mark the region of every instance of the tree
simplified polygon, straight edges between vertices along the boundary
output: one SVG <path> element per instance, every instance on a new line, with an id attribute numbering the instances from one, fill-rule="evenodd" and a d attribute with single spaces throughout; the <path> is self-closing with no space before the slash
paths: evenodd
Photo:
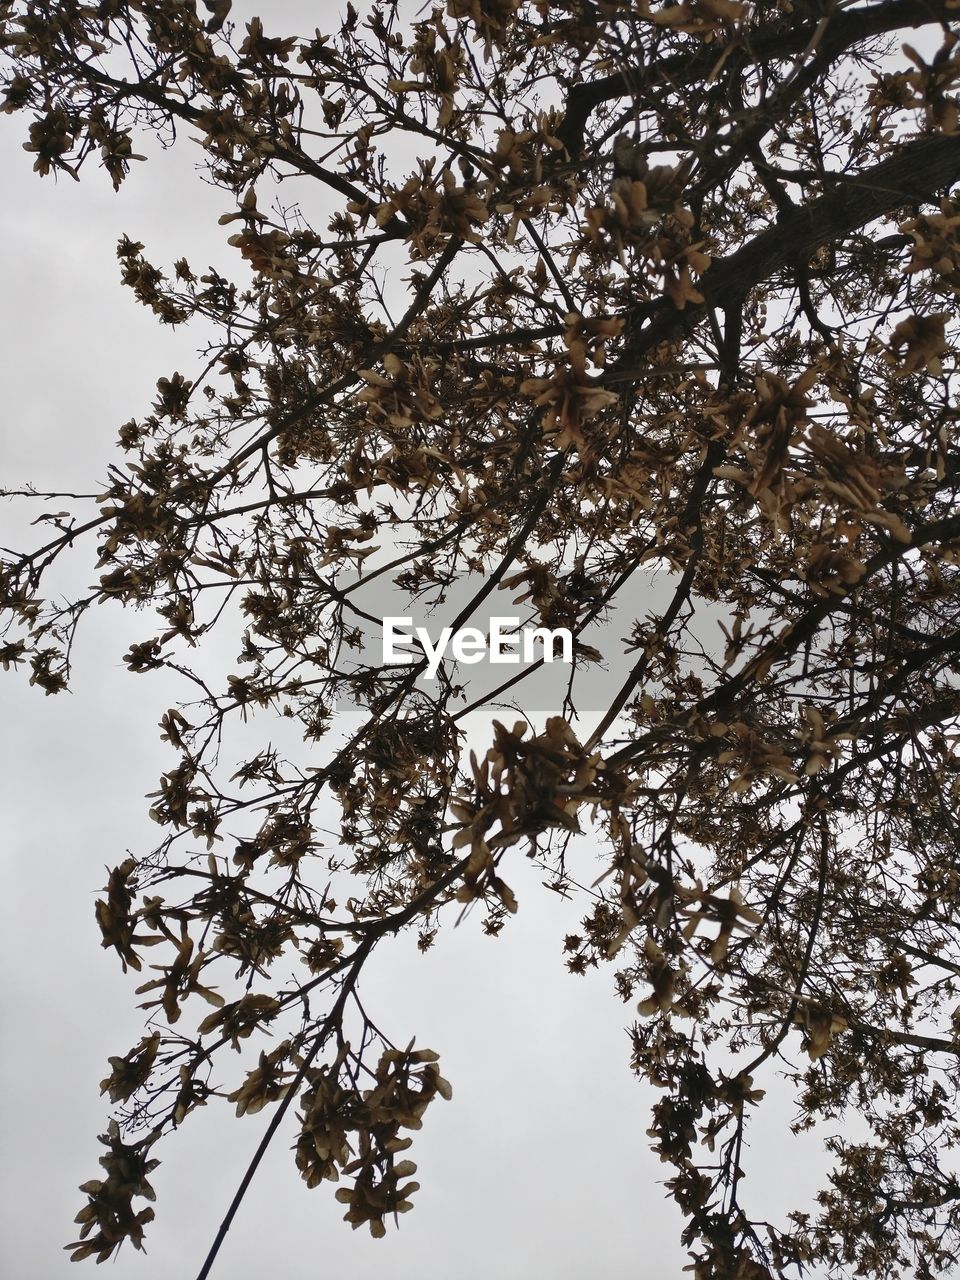
<path id="1" fill-rule="evenodd" d="M 957 294 L 960 288 L 958 44 L 951 0 L 830 3 L 454 0 L 427 13 L 393 0 L 307 36 L 269 36 L 260 20 L 232 22 L 230 0 L 0 4 L 6 111 L 26 113 L 37 172 L 74 177 L 98 163 L 119 189 L 144 137 L 201 143 L 206 179 L 223 190 L 237 279 L 180 261 L 161 271 L 129 237 L 117 245 L 122 279 L 161 322 L 213 333 L 195 373 L 160 378 L 152 413 L 119 428 L 119 457 L 92 509 L 44 515 L 53 536 L 2 561 L 3 659 L 50 695 L 68 686 L 72 640 L 89 606 L 107 600 L 149 611 L 143 639 L 124 656 L 130 672 L 179 671 L 187 692 L 161 723 L 175 760 L 153 797 L 160 846 L 117 865 L 96 908 L 104 945 L 139 972 L 150 1025 L 102 1083 L 118 1111 L 105 1136 L 104 1177 L 87 1183 L 74 1257 L 107 1260 L 125 1239 L 141 1246 L 157 1145 L 199 1105 L 224 1095 L 239 1113 L 297 1114 L 296 1164 L 309 1184 L 338 1179 L 348 1222 L 381 1236 L 415 1191 L 409 1136 L 434 1098 L 450 1096 L 435 1053 L 378 1024 L 357 995 L 366 958 L 406 928 L 428 949 L 441 922 L 474 907 L 496 935 L 516 910 L 509 869 L 523 855 L 545 868 L 548 889 L 583 895 L 583 928 L 564 943 L 570 970 L 614 963 L 617 992 L 637 1009 L 632 1067 L 660 1090 L 649 1135 L 666 1164 L 697 1278 L 795 1276 L 812 1264 L 842 1276 L 944 1275 L 960 1255 L 960 1183 L 951 1165 L 960 1085 L 958 763 Z M 673 574 L 669 607 L 634 621 L 630 672 L 592 725 L 576 717 L 578 677 L 597 656 L 582 640 L 564 705 L 542 723 L 494 724 L 486 756 L 461 759 L 462 699 L 452 678 L 424 693 L 423 665 L 351 668 L 340 660 L 357 638 L 356 571 L 434 601 L 466 574 L 485 575 L 474 609 L 500 585 L 519 591 L 536 623 L 582 633 L 653 564 Z M 834 1166 L 817 1215 L 789 1212 L 778 1225 L 752 1218 L 742 1164 L 744 1134 L 775 1069 L 795 1084 L 798 1128 L 857 1113 L 870 1137 L 832 1142 Z M 81 599 L 44 598 L 53 566 L 95 546 L 100 581 Z M 240 634 L 239 670 L 212 681 L 189 661 L 229 628 Z M 362 727 L 318 765 L 339 696 L 366 708 Z M 339 844 L 323 847 L 312 816 L 323 791 L 343 808 Z M 289 761 L 268 743 L 276 716 L 299 726 L 304 753 Z M 725 618 L 725 651 L 705 653 L 696 626 L 712 608 Z M 263 744 L 237 763 L 228 746 L 249 716 Z M 205 1277 L 265 1145 L 261 1144 L 200 1274 Z M 246 1062 L 232 1091 L 219 1083 L 230 1048 Z M 522 694 L 523 670 L 498 696 Z"/>

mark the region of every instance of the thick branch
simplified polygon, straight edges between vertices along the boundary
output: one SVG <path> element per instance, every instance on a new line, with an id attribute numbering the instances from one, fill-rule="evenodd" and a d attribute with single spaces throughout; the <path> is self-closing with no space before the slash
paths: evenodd
<path id="1" fill-rule="evenodd" d="M 683 83 L 695 83 L 708 77 L 723 52 L 716 45 L 697 42 L 689 53 L 676 54 L 644 66 L 629 68 L 601 78 L 572 86 L 564 119 L 556 134 L 574 158 L 583 147 L 585 127 L 591 113 L 603 102 L 627 96 L 641 88 L 646 90 Z M 946 21 L 951 16 L 945 0 L 888 0 L 883 4 L 833 14 L 819 47 L 835 56 L 854 44 L 876 36 Z M 789 20 L 772 22 L 744 36 L 742 47 L 728 59 L 726 66 L 735 73 L 748 62 L 757 63 L 764 59 L 781 60 L 805 51 L 814 38 L 822 15 L 818 14 L 808 22 L 798 25 Z"/>
<path id="2" fill-rule="evenodd" d="M 683 332 L 690 332 L 714 305 L 728 305 L 787 266 L 808 261 L 820 248 L 838 241 L 876 219 L 907 204 L 929 200 L 937 192 L 960 180 L 960 136 L 945 135 L 922 138 L 902 145 L 893 155 L 855 176 L 838 180 L 831 191 L 780 219 L 731 255 L 714 261 L 698 283 L 705 302 L 678 312 L 671 300 L 665 299 L 657 315 L 643 328 L 605 375 L 602 382 L 621 382 L 631 376 L 629 372 L 639 356 Z"/>

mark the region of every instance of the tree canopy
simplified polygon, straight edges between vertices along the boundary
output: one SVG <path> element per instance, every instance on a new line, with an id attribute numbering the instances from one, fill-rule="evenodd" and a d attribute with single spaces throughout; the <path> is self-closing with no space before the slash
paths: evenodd
<path id="1" fill-rule="evenodd" d="M 122 280 L 163 325 L 196 325 L 197 368 L 160 377 L 152 411 L 119 427 L 117 457 L 94 502 L 44 514 L 39 544 L 2 556 L 0 659 L 50 695 L 68 687 L 72 642 L 88 608 L 109 600 L 144 611 L 144 637 L 123 658 L 130 672 L 179 671 L 185 696 L 161 721 L 172 762 L 152 797 L 160 844 L 115 866 L 96 911 L 104 945 L 142 976 L 145 1038 L 111 1063 L 102 1088 L 116 1108 L 71 1255 L 101 1261 L 143 1239 L 158 1149 L 196 1107 L 217 1100 L 274 1117 L 200 1274 L 206 1276 L 261 1153 L 286 1114 L 297 1127 L 295 1162 L 308 1185 L 335 1180 L 347 1221 L 380 1236 L 415 1194 L 409 1137 L 434 1099 L 451 1095 L 437 1057 L 358 999 L 368 956 L 407 928 L 427 951 L 440 927 L 470 911 L 490 934 L 521 927 L 510 867 L 532 858 L 552 890 L 582 898 L 582 927 L 563 944 L 572 973 L 603 964 L 634 1016 L 632 1069 L 657 1088 L 649 1135 L 668 1170 L 696 1280 L 949 1274 L 960 1258 L 960 1181 L 950 1154 L 960 1138 L 960 848 L 957 831 L 960 641 L 956 298 L 960 289 L 960 69 L 955 0 L 535 0 L 452 0 L 431 10 L 397 0 L 331 15 L 313 33 L 275 34 L 222 0 L 0 3 L 5 112 L 24 114 L 37 173 L 123 185 L 151 145 L 199 144 L 202 179 L 222 189 L 234 278 L 183 259 L 159 267 L 133 238 L 116 246 Z M 618 601 L 631 609 L 630 669 L 597 716 L 578 715 L 578 678 L 604 654 L 579 641 L 569 687 L 552 715 L 537 720 L 496 710 L 523 697 L 523 671 L 495 696 L 486 754 L 462 750 L 467 700 L 453 674 L 425 691 L 422 664 L 355 667 L 357 582 L 383 580 L 429 603 L 472 574 L 482 581 L 460 623 L 498 588 L 511 589 L 537 624 L 582 633 Z M 858 1115 L 863 1136 L 831 1138 L 832 1168 L 814 1214 L 785 1205 L 778 1223 L 752 1214 L 744 1136 L 778 1070 L 795 1089 L 797 1130 Z M 65 602 L 47 584 L 65 556 L 97 565 L 89 592 Z M 236 635 L 237 666 L 212 678 L 200 661 L 220 631 Z M 657 569 L 671 585 L 664 610 L 637 609 L 639 579 Z M 315 814 L 322 793 L 342 808 L 339 839 L 320 841 Z M 337 702 L 365 713 L 346 744 L 330 749 Z M 724 641 L 713 653 L 697 637 L 704 616 L 722 618 Z M 279 717 L 299 729 L 300 753 L 271 746 Z M 7 489 L 33 511 L 48 495 Z M 261 739 L 239 759 L 230 743 Z"/>

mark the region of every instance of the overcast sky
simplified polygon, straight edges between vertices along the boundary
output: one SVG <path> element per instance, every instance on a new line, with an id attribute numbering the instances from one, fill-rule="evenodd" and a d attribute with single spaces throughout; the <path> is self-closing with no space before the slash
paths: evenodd
<path id="1" fill-rule="evenodd" d="M 581 913 L 543 890 L 533 869 L 521 866 L 511 878 L 521 909 L 496 940 L 481 935 L 478 916 L 446 931 L 426 957 L 416 952 L 414 936 L 399 940 L 372 963 L 361 990 L 392 1031 L 438 1050 L 455 1098 L 431 1107 L 413 1150 L 422 1186 L 412 1212 L 380 1242 L 345 1226 L 330 1183 L 308 1192 L 293 1164 L 293 1114 L 255 1178 L 213 1275 L 248 1280 L 270 1275 L 423 1278 L 571 1280 L 618 1275 L 672 1277 L 683 1266 L 676 1215 L 658 1182 L 670 1172 L 646 1149 L 651 1093 L 630 1076 L 627 1029 L 635 1013 L 615 998 L 612 970 L 575 979 L 564 968 L 560 944 Z M 111 1054 L 125 1053 L 143 1034 L 134 974 L 123 976 L 114 954 L 101 950 L 92 906 L 111 866 L 157 842 L 144 798 L 172 758 L 156 726 L 182 690 L 166 676 L 130 676 L 120 661 L 131 640 L 144 638 L 143 620 L 104 606 L 88 617 L 76 651 L 72 692 L 48 698 L 14 674 L 2 676 L 0 757 L 4 813 L 2 1140 L 0 1270 L 20 1280 L 82 1275 L 61 1247 L 77 1235 L 71 1218 L 85 1201 L 76 1185 L 99 1174 L 97 1136 L 110 1113 L 97 1088 Z M 145 242 L 148 258 L 163 265 L 186 253 L 192 264 L 234 266 L 217 218 L 226 202 L 190 169 L 200 154 L 188 141 L 164 156 L 154 145 L 118 195 L 92 166 L 79 183 L 38 179 L 21 147 L 26 121 L 1 117 L 3 288 L 0 316 L 4 370 L 0 447 L 4 483 L 98 492 L 120 423 L 147 409 L 158 376 L 193 368 L 197 335 L 163 328 L 120 284 L 114 244 L 122 232 Z M 148 1229 L 146 1257 L 125 1247 L 113 1273 L 145 1280 L 195 1274 L 270 1113 L 238 1121 L 229 1105 L 213 1103 L 157 1148 L 157 1221 Z M 784 1152 L 774 1124 L 755 1125 L 751 1207 L 776 1215 L 793 1181 L 802 1200 L 818 1163 L 813 1139 Z M 93 580 L 89 546 L 71 561 L 75 586 Z M 0 507 L 1 542 L 23 541 L 11 510 Z M 307 12 L 302 5 L 271 5 L 271 23 L 281 28 L 281 12 Z M 763 1115 L 783 1121 L 788 1113 L 775 1101 Z"/>

